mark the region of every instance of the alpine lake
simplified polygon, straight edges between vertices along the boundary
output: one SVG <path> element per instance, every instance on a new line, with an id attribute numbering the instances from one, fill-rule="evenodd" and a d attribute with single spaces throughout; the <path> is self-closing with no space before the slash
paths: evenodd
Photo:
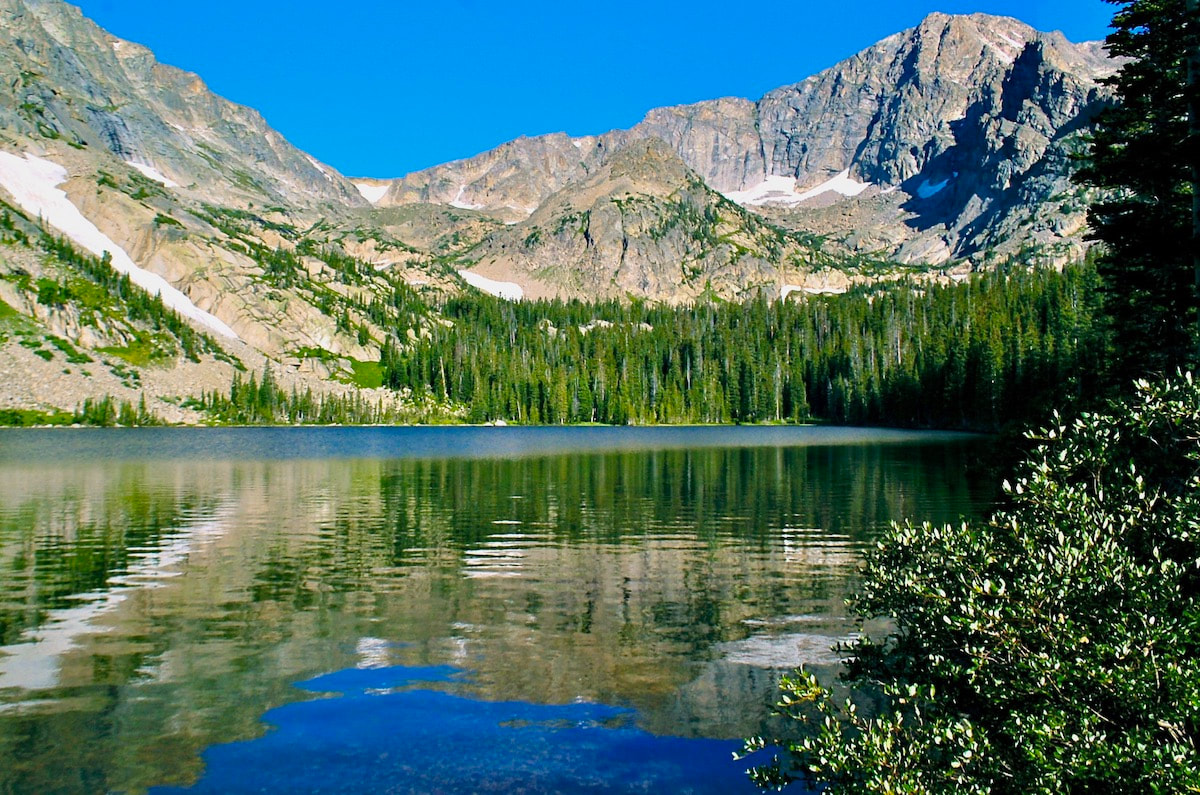
<path id="1" fill-rule="evenodd" d="M 785 730 L 771 714 L 780 675 L 802 664 L 832 677 L 839 663 L 832 646 L 862 631 L 847 608 L 864 552 L 893 520 L 952 522 L 989 513 L 996 485 L 972 466 L 990 442 L 966 436 L 815 427 L 669 428 L 459 428 L 0 430 L 0 793 L 205 792 L 756 792 L 744 770 L 768 757 L 733 760 L 743 737 Z"/>

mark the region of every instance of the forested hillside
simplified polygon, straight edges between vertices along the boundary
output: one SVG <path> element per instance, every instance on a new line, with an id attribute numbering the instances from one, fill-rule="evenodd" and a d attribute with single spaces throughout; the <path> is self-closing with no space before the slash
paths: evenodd
<path id="1" fill-rule="evenodd" d="M 157 298 L 113 271 L 112 266 L 11 212 L 0 213 L 0 243 L 37 261 L 37 274 L 16 270 L 3 278 L 45 316 L 71 318 L 69 325 L 92 329 L 92 337 L 120 339 L 63 360 L 70 367 L 96 362 L 121 376 L 129 396 L 96 395 L 95 405 L 137 404 L 141 380 L 165 367 L 208 359 L 234 365 L 228 389 L 185 392 L 176 399 L 207 421 L 232 424 L 364 422 L 668 423 L 829 422 L 988 430 L 1035 419 L 1092 391 L 1105 367 L 1095 270 L 1089 262 L 1059 270 L 1015 264 L 953 282 L 918 276 L 856 287 L 844 295 L 815 295 L 796 290 L 783 298 L 762 293 L 747 302 L 728 302 L 710 293 L 690 304 L 670 305 L 644 301 L 507 301 L 480 292 L 420 291 L 337 249 L 317 249 L 305 238 L 294 252 L 257 246 L 249 250 L 261 267 L 264 286 L 309 291 L 312 302 L 337 319 L 338 332 L 380 347 L 380 362 L 347 359 L 319 347 L 297 348 L 292 355 L 305 367 L 327 367 L 346 386 L 341 394 L 326 394 L 284 379 L 269 366 L 249 373 L 210 336 L 193 330 Z M 29 414 L 28 420 L 128 424 L 130 413 L 83 411 Z M 374 287 L 363 295 L 344 296 L 309 276 L 302 254 L 321 261 L 333 282 Z M 26 348 L 58 337 L 12 327 Z M 140 412 L 138 424 L 156 420 L 153 410 Z M 383 395 L 354 391 L 387 387 Z"/>
<path id="2" fill-rule="evenodd" d="M 649 423 L 804 421 L 988 429 L 1041 416 L 1049 407 L 1068 404 L 1089 388 L 1103 353 L 1096 317 L 1094 269 L 1083 265 L 1064 270 L 1009 268 L 950 285 L 904 283 L 860 288 L 849 294 L 732 303 L 712 299 L 681 308 L 644 303 L 507 302 L 476 294 L 451 299 L 439 308 L 443 320 L 409 346 L 387 345 L 382 362 L 385 384 L 449 403 L 468 405 L 470 421 Z"/>

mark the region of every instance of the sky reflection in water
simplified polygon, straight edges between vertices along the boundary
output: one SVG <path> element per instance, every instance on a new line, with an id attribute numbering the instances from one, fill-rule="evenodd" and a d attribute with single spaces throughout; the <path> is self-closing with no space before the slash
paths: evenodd
<path id="1" fill-rule="evenodd" d="M 432 793 L 447 792 L 555 793 L 582 792 L 756 793 L 744 772 L 748 764 L 768 758 L 763 754 L 738 762 L 731 757 L 740 742 L 656 736 L 636 726 L 632 710 L 588 703 L 541 705 L 524 702 L 490 702 L 443 690 L 427 689 L 430 684 L 452 685 L 458 672 L 451 666 L 417 668 L 349 669 L 301 683 L 304 689 L 335 696 L 285 706 L 269 712 L 263 719 L 277 728 L 260 739 L 214 747 L 205 753 L 206 775 L 192 788 L 153 788 L 152 793 L 348 792 Z"/>

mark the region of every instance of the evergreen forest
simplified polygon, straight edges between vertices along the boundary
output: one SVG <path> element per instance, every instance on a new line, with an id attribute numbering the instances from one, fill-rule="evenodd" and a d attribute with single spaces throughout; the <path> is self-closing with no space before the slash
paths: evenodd
<path id="1" fill-rule="evenodd" d="M 1011 266 L 949 284 L 903 282 L 860 287 L 847 294 L 750 300 L 744 303 L 709 301 L 678 307 L 633 303 L 508 302 L 476 294 L 451 298 L 438 308 L 446 323 L 434 324 L 411 345 L 386 344 L 381 362 L 386 385 L 445 403 L 467 406 L 469 422 L 503 420 L 524 423 L 728 423 L 820 421 L 917 427 L 992 429 L 1041 417 L 1053 406 L 1069 405 L 1092 389 L 1104 355 L 1093 267 L 1084 263 L 1061 271 Z"/>

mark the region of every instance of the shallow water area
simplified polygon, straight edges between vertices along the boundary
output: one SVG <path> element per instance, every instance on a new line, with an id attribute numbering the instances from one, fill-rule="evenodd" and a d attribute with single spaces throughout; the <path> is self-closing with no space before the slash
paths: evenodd
<path id="1" fill-rule="evenodd" d="M 206 791 L 480 791 L 493 779 L 507 791 L 736 791 L 746 764 L 729 761 L 738 738 L 772 729 L 770 708 L 779 674 L 801 663 L 832 672 L 838 660 L 828 647 L 858 630 L 844 608 L 864 549 L 895 518 L 949 521 L 986 512 L 993 494 L 967 468 L 987 441 L 966 437 L 834 428 L 270 428 L 0 431 L 0 791 L 137 792 L 161 786 Z"/>

